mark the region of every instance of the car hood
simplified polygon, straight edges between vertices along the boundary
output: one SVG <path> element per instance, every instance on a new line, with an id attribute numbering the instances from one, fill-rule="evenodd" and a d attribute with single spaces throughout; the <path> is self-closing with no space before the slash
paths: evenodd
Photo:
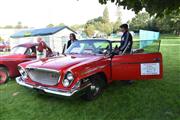
<path id="1" fill-rule="evenodd" d="M 86 55 L 88 56 L 84 55 L 83 56 L 81 55 L 68 55 L 66 56 L 62 56 L 53 58 L 49 58 L 37 61 L 33 63 L 28 64 L 26 67 L 31 68 L 44 68 L 48 69 L 59 70 L 71 67 L 71 66 L 84 63 L 89 63 L 95 61 L 97 61 L 103 58 L 103 56 L 98 56 Z"/>

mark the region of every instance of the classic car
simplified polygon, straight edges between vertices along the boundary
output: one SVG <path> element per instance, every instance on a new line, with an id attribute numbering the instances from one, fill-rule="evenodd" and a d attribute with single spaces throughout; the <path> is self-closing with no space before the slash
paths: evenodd
<path id="1" fill-rule="evenodd" d="M 20 75 L 17 68 L 18 64 L 24 62 L 36 59 L 36 46 L 39 44 L 35 43 L 24 43 L 26 44 L 21 44 L 14 47 L 12 49 L 9 55 L 4 55 L 0 56 L 0 84 L 5 83 L 9 77 L 15 77 L 19 75 Z M 48 54 L 46 55 L 51 56 L 52 54 L 52 52 L 50 48 L 48 48 L 47 51 Z"/>
<path id="2" fill-rule="evenodd" d="M 10 49 L 10 48 L 9 44 L 3 43 L 5 42 L 0 42 L 0 51 L 9 51 Z"/>
<path id="3" fill-rule="evenodd" d="M 19 64 L 18 68 L 21 76 L 16 78 L 16 82 L 20 85 L 33 89 L 46 93 L 52 94 L 69 97 L 78 95 L 87 100 L 92 100 L 96 98 L 101 94 L 104 87 L 108 84 L 114 81 L 142 80 L 155 79 L 161 79 L 163 73 L 162 56 L 160 52 L 153 53 L 149 53 L 135 52 L 130 54 L 126 54 L 125 52 L 118 54 L 114 52 L 120 42 L 111 41 L 107 40 L 102 40 L 91 39 L 87 40 L 80 40 L 74 43 L 61 55 L 57 57 L 51 58 L 42 59 L 38 61 L 32 61 L 24 63 Z"/>

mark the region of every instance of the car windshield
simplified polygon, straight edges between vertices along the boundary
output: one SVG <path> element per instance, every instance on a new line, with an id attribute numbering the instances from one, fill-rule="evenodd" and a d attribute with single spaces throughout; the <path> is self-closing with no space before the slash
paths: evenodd
<path id="1" fill-rule="evenodd" d="M 106 40 L 83 40 L 75 42 L 65 51 L 65 54 L 106 54 L 110 53 L 110 42 Z"/>
<path id="2" fill-rule="evenodd" d="M 18 46 L 16 47 L 15 47 L 11 50 L 11 54 L 24 54 L 26 52 L 27 48 L 26 47 Z"/>

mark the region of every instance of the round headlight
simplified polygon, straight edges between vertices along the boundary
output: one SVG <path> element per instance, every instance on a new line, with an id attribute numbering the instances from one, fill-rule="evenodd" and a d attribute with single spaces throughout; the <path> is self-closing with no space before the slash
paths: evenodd
<path id="1" fill-rule="evenodd" d="M 66 79 L 64 79 L 63 82 L 62 82 L 64 87 L 68 87 L 70 85 L 70 81 Z"/>
<path id="2" fill-rule="evenodd" d="M 74 79 L 74 77 L 72 73 L 71 72 L 67 72 L 63 81 L 62 82 L 63 86 L 65 87 L 69 87 L 73 81 Z"/>
<path id="3" fill-rule="evenodd" d="M 66 78 L 71 81 L 75 80 L 74 79 L 74 78 L 73 74 L 69 72 L 69 74 L 68 72 Z"/>
<path id="4" fill-rule="evenodd" d="M 20 73 L 23 79 L 27 79 L 28 77 L 27 73 L 26 72 L 23 68 L 20 67 L 19 69 L 19 73 Z"/>

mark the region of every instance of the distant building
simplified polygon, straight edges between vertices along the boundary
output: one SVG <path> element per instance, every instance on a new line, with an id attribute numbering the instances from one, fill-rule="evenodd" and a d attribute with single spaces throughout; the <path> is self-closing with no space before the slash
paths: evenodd
<path id="1" fill-rule="evenodd" d="M 40 37 L 44 38 L 45 41 L 48 46 L 54 51 L 61 53 L 63 49 L 65 43 L 66 45 L 69 38 L 69 34 L 72 33 L 78 34 L 70 28 L 66 26 L 61 26 L 63 27 L 53 27 L 37 29 L 28 29 L 17 32 L 10 37 L 14 39 L 11 39 L 11 46 L 14 46 L 18 44 L 30 42 L 36 42 L 37 38 Z"/>
<path id="2" fill-rule="evenodd" d="M 24 29 L 20 29 L 10 28 L 12 29 L 6 28 L 0 28 L 0 36 L 3 40 L 4 41 L 10 41 L 11 37 L 10 39 L 10 35 L 12 35 L 12 34 L 21 30 L 25 30 Z"/>

